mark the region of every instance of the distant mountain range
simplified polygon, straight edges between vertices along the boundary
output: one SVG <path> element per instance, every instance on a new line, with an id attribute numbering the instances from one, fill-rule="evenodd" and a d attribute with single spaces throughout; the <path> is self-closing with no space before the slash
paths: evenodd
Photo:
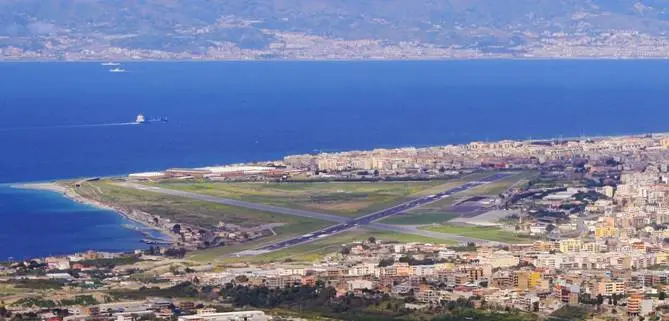
<path id="1" fill-rule="evenodd" d="M 74 60 L 99 59 L 393 59 L 508 57 L 669 57 L 669 0 L 291 0 L 134 0 L 0 0 L 0 59 L 55 59 Z"/>

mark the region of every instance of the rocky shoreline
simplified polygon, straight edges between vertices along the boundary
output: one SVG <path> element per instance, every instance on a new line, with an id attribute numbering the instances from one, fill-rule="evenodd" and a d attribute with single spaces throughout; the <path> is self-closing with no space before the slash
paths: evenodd
<path id="1" fill-rule="evenodd" d="M 156 240 L 170 244 L 175 243 L 177 237 L 171 230 L 152 224 L 153 220 L 153 215 L 141 211 L 129 210 L 124 208 L 103 203 L 96 200 L 84 197 L 72 189 L 54 182 L 49 182 L 45 183 L 28 183 L 11 185 L 12 188 L 47 191 L 59 193 L 65 197 L 75 202 L 105 210 L 113 211 L 128 220 L 150 229 L 160 232 L 163 238 L 156 238 L 139 229 L 132 229 L 142 233 L 150 239 Z"/>

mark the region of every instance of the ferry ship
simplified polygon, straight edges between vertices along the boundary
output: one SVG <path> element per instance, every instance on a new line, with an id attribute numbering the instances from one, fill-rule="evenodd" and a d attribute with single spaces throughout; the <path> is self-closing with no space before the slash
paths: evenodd
<path id="1" fill-rule="evenodd" d="M 166 117 L 156 118 L 148 119 L 147 120 L 143 114 L 138 114 L 135 121 L 136 124 L 140 124 L 159 123 L 167 123 L 168 121 Z"/>
<path id="2" fill-rule="evenodd" d="M 119 66 L 120 64 L 121 63 L 109 62 L 105 62 L 100 64 L 103 66 Z"/>
<path id="3" fill-rule="evenodd" d="M 135 123 L 140 124 L 145 124 L 146 122 L 146 120 L 143 114 L 138 114 L 136 118 L 136 119 Z"/>
<path id="4" fill-rule="evenodd" d="M 126 70 L 121 68 L 112 68 L 114 69 L 110 69 L 109 72 L 116 73 L 121 73 L 126 72 Z"/>

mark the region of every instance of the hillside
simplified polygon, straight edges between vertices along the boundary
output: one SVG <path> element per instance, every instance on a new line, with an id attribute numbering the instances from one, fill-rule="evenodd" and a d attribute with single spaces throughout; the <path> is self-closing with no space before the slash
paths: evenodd
<path id="1" fill-rule="evenodd" d="M 454 58 L 501 57 L 616 57 L 669 56 L 669 38 L 666 32 L 669 26 L 669 0 L 327 0 L 274 0 L 174 1 L 149 0 L 137 1 L 111 0 L 0 0 L 0 59 L 190 59 L 277 59 Z"/>

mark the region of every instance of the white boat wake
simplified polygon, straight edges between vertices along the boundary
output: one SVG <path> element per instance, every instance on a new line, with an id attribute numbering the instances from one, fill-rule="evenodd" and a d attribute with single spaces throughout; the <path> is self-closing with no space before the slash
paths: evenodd
<path id="1" fill-rule="evenodd" d="M 120 122 L 116 123 L 107 123 L 89 124 L 67 125 L 42 126 L 26 127 L 2 128 L 0 128 L 0 132 L 16 131 L 39 130 L 59 129 L 76 128 L 106 127 L 111 126 L 135 126 L 140 125 L 136 122 Z"/>

